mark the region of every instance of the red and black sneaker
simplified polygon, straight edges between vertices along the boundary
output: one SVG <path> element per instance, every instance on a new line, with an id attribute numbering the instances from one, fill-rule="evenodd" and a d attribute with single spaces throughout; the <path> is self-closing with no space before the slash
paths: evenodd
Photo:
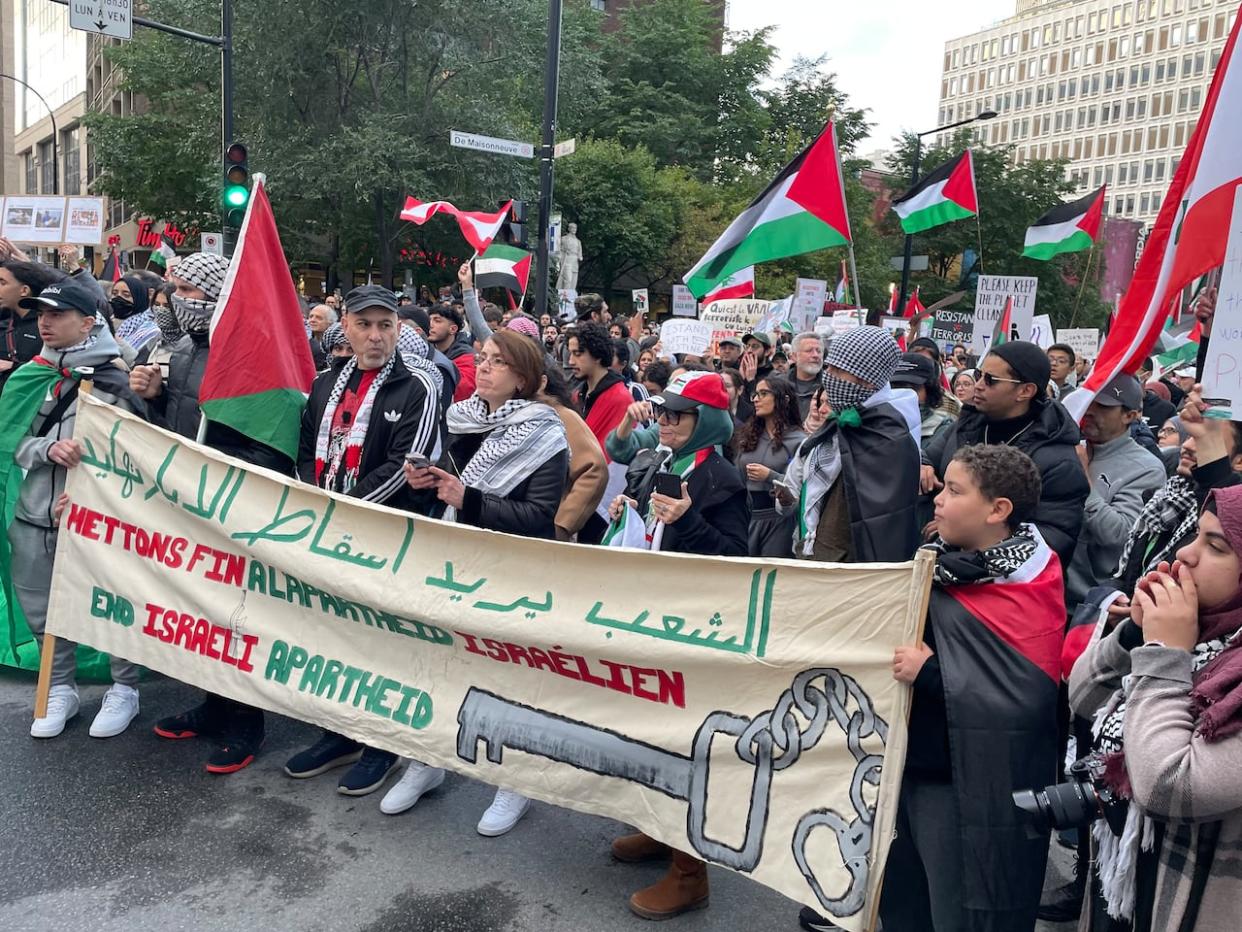
<path id="1" fill-rule="evenodd" d="M 154 734 L 165 739 L 176 740 L 204 736 L 211 737 L 219 732 L 219 716 L 209 702 L 205 702 L 182 713 L 161 719 L 153 726 Z"/>
<path id="2" fill-rule="evenodd" d="M 260 736 L 257 740 L 242 738 L 225 739 L 215 750 L 206 763 L 205 768 L 210 774 L 228 774 L 236 772 L 246 767 L 255 759 L 263 740 Z"/>

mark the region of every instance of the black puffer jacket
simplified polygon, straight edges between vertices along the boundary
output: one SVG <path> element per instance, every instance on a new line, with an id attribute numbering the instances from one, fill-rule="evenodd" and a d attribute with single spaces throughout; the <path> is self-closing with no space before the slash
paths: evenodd
<path id="1" fill-rule="evenodd" d="M 24 317 L 8 310 L 2 310 L 0 314 L 0 359 L 12 362 L 14 368 L 29 361 L 38 354 L 42 346 L 42 339 L 39 334 L 37 322 L 37 313 L 29 310 Z M 12 370 L 12 368 L 0 373 L 0 386 Z"/>
<path id="2" fill-rule="evenodd" d="M 727 556 L 747 556 L 750 513 L 749 498 L 737 468 L 714 451 L 692 471 L 686 481 L 691 507 L 679 520 L 665 528 L 660 549 L 664 552 Z M 645 448 L 637 454 L 628 466 L 626 494 L 637 502 L 639 515 L 645 515 L 657 474 L 667 454 Z"/>
<path id="3" fill-rule="evenodd" d="M 148 419 L 155 424 L 187 438 L 196 439 L 201 417 L 198 400 L 200 388 L 209 354 L 207 333 L 193 334 L 175 347 L 169 362 L 169 375 L 159 396 L 146 403 Z M 206 446 L 249 463 L 287 474 L 292 472 L 293 462 L 279 451 L 253 440 L 223 424 L 209 422 L 204 441 Z"/>
<path id="4" fill-rule="evenodd" d="M 473 526 L 532 538 L 555 539 L 556 531 L 554 520 L 561 503 L 568 478 L 569 454 L 568 449 L 559 452 L 534 471 L 508 494 L 501 496 L 466 486 L 462 508 L 458 511 L 458 522 Z M 451 435 L 445 469 L 451 473 L 460 474 L 480 447 L 487 433 Z"/>
<path id="5" fill-rule="evenodd" d="M 1059 403 L 1041 398 L 1032 402 L 1032 423 L 1015 435 L 1009 444 L 1030 456 L 1041 474 L 1042 486 L 1035 522 L 1046 543 L 1057 553 L 1063 567 L 1067 567 L 1073 555 L 1082 525 L 1084 502 L 1091 488 L 1076 451 L 1081 435 L 1077 425 L 1067 411 Z M 972 405 L 964 405 L 959 419 L 953 428 L 934 437 L 923 452 L 924 461 L 930 463 L 942 480 L 949 463 L 960 447 L 984 443 L 988 419 Z"/>

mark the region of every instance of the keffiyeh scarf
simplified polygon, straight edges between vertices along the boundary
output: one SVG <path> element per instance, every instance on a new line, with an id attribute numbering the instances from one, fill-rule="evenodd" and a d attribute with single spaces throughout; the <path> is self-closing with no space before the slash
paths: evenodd
<path id="1" fill-rule="evenodd" d="M 1022 525 L 1012 537 L 982 551 L 964 551 L 947 544 L 939 537 L 921 548 L 937 554 L 933 575 L 934 584 L 944 586 L 989 583 L 1008 577 L 1023 567 L 1036 554 L 1039 544 L 1031 525 Z"/>
<path id="2" fill-rule="evenodd" d="M 136 350 L 141 350 L 150 342 L 160 336 L 161 330 L 152 313 L 149 309 L 124 319 L 117 325 L 115 335 L 118 340 L 126 342 L 129 346 Z"/>
<path id="3" fill-rule="evenodd" d="M 402 325 L 398 336 L 397 349 L 408 369 L 416 369 L 426 373 L 434 385 L 438 394 L 444 394 L 443 375 L 437 366 L 429 358 L 431 354 L 429 345 L 425 339 L 410 327 Z"/>
<path id="4" fill-rule="evenodd" d="M 840 415 L 834 412 L 816 434 L 804 441 L 795 454 L 785 475 L 784 487 L 797 496 L 797 521 L 794 531 L 794 553 L 809 557 L 813 552 L 817 529 L 821 518 L 825 499 L 840 475 L 842 467 L 839 444 L 838 429 L 842 426 L 859 426 L 862 417 L 856 407 L 846 408 Z"/>
<path id="5" fill-rule="evenodd" d="M 563 424 L 551 406 L 531 400 L 512 399 L 490 412 L 485 402 L 476 394 L 469 398 L 450 406 L 447 412 L 447 423 L 450 434 L 486 434 L 480 446 L 460 474 L 461 481 L 466 486 L 503 497 L 554 456 L 568 447 Z M 456 510 L 450 507 L 446 512 L 445 520 L 456 520 Z"/>
<path id="6" fill-rule="evenodd" d="M 348 493 L 358 480 L 362 450 L 375 400 L 392 370 L 396 357 L 395 353 L 378 372 L 367 391 L 351 424 L 344 443 L 332 443 L 332 428 L 337 408 L 353 374 L 357 368 L 357 360 L 352 358 L 343 366 L 333 386 L 320 422 L 316 439 L 315 464 L 316 484 L 321 488 L 336 490 L 338 474 L 341 476 L 340 491 Z"/>
<path id="7" fill-rule="evenodd" d="M 1120 557 L 1118 573 L 1122 579 L 1129 579 L 1136 574 L 1128 571 L 1132 560 L 1140 561 L 1136 569 L 1141 572 L 1163 561 L 1171 561 L 1177 548 L 1184 539 L 1195 534 L 1198 526 L 1199 509 L 1193 482 L 1186 477 L 1175 475 L 1156 491 L 1140 512 L 1125 544 Z M 1137 552 L 1135 548 L 1154 548 L 1163 537 L 1163 544 L 1147 552 Z"/>

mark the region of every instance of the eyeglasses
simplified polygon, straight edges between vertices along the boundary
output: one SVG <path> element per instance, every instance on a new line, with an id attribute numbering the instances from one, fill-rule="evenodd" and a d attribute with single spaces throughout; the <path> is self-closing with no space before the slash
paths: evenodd
<path id="1" fill-rule="evenodd" d="M 486 364 L 489 367 L 499 369 L 507 369 L 509 366 L 508 362 L 502 357 L 498 355 L 492 355 L 480 354 L 477 359 L 476 366 L 481 367 Z"/>
<path id="2" fill-rule="evenodd" d="M 1178 432 L 1176 428 L 1171 426 L 1161 426 L 1157 432 L 1158 436 L 1173 434 L 1177 434 Z"/>
<path id="3" fill-rule="evenodd" d="M 669 426 L 676 426 L 680 423 L 681 415 L 679 412 L 673 411 L 661 405 L 652 405 L 653 413 L 657 421 L 663 421 Z"/>
<path id="4" fill-rule="evenodd" d="M 998 383 L 1023 384 L 1023 380 L 998 377 L 990 373 L 985 373 L 982 373 L 981 381 L 989 387 L 995 387 Z"/>
<path id="5" fill-rule="evenodd" d="M 773 391 L 765 389 L 759 389 L 754 391 L 750 397 L 752 401 L 755 400 L 766 397 L 774 397 L 775 393 Z"/>

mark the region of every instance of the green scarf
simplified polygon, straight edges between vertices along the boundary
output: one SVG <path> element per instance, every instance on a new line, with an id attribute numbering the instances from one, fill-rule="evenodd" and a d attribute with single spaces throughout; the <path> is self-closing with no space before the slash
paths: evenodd
<path id="1" fill-rule="evenodd" d="M 28 670 L 37 670 L 39 665 L 38 645 L 25 620 L 12 583 L 11 560 L 8 531 L 13 521 L 25 473 L 14 460 L 17 447 L 28 434 L 45 399 L 60 386 L 63 391 L 72 375 L 56 368 L 40 356 L 21 366 L 9 376 L 0 395 L 0 519 L 3 525 L 0 535 L 0 623 L 5 628 L 0 640 L 0 664 Z M 109 678 L 107 657 L 88 648 L 79 647 L 79 675 L 92 679 Z"/>

